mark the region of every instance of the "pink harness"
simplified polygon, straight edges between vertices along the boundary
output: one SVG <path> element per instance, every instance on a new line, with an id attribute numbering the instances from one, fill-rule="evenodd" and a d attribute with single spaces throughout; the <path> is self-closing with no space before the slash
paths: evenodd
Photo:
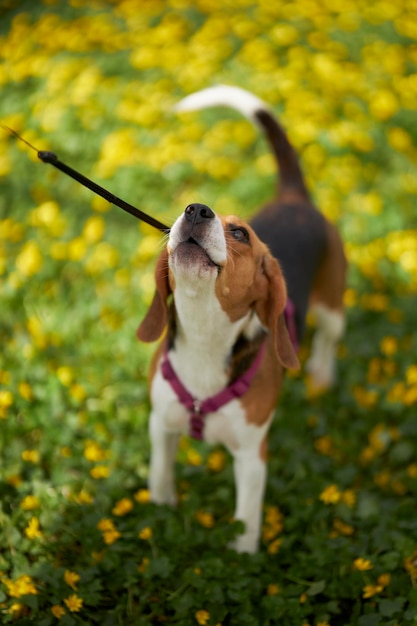
<path id="1" fill-rule="evenodd" d="M 297 332 L 295 317 L 296 310 L 294 304 L 289 297 L 287 300 L 286 306 L 284 310 L 284 315 L 287 326 L 288 332 L 295 351 L 298 351 L 299 345 L 298 343 Z"/>
<path id="2" fill-rule="evenodd" d="M 161 366 L 162 375 L 169 383 L 183 406 L 188 409 L 190 416 L 190 434 L 193 438 L 203 440 L 204 418 L 208 414 L 216 411 L 229 402 L 234 399 L 242 397 L 248 389 L 261 363 L 266 347 L 266 342 L 263 342 L 254 360 L 250 366 L 245 372 L 222 391 L 204 400 L 199 400 L 193 397 L 189 391 L 184 386 L 173 368 L 166 350 Z M 290 337 L 295 349 L 298 349 L 295 319 L 294 320 L 295 308 L 291 300 L 288 299 L 284 313 Z"/>
<path id="3" fill-rule="evenodd" d="M 242 376 L 238 378 L 222 391 L 204 400 L 199 400 L 193 397 L 181 382 L 172 366 L 166 351 L 161 366 L 162 375 L 170 384 L 182 405 L 187 408 L 190 414 L 190 434 L 193 438 L 203 440 L 204 419 L 207 414 L 216 411 L 229 402 L 234 399 L 242 397 L 248 389 L 259 367 L 266 348 L 266 342 L 263 342 L 257 355 L 251 365 Z"/>

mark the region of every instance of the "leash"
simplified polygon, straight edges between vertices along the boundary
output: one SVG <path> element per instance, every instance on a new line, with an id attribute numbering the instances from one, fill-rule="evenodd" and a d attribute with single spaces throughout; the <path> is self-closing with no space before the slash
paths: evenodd
<path id="1" fill-rule="evenodd" d="M 166 350 L 164 356 L 161 366 L 162 376 L 168 381 L 181 403 L 190 412 L 190 436 L 199 440 L 203 440 L 204 419 L 208 413 L 215 412 L 226 404 L 234 399 L 242 397 L 248 389 L 255 375 L 258 370 L 266 349 L 266 343 L 264 340 L 254 360 L 248 369 L 244 373 L 223 390 L 216 394 L 203 400 L 199 400 L 193 397 L 180 380 L 172 366 L 172 365 Z"/>
<path id="2" fill-rule="evenodd" d="M 165 233 L 169 233 L 170 228 L 165 225 L 158 220 L 148 215 L 134 206 L 118 197 L 96 183 L 71 167 L 60 161 L 55 153 L 48 151 L 40 151 L 11 128 L 0 124 L 2 129 L 10 133 L 37 153 L 38 158 L 43 162 L 51 165 L 58 169 L 106 200 L 110 203 L 122 209 L 138 219 L 159 230 Z"/>

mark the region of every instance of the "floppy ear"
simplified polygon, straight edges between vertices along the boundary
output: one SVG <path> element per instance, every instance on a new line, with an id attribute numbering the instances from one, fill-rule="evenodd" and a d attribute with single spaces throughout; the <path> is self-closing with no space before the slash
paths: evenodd
<path id="1" fill-rule="evenodd" d="M 300 369 L 300 363 L 289 335 L 284 317 L 284 313 L 287 297 L 286 285 L 280 268 L 278 262 L 271 255 L 267 254 L 264 258 L 263 263 L 263 270 L 267 280 L 268 285 L 266 298 L 257 303 L 255 309 L 263 325 L 267 327 L 273 336 L 274 346 L 277 357 L 283 366 L 290 369 Z"/>
<path id="2" fill-rule="evenodd" d="M 172 291 L 169 284 L 168 273 L 168 254 L 166 248 L 158 259 L 155 270 L 155 274 L 156 290 L 151 304 L 147 312 L 145 317 L 139 326 L 136 334 L 139 340 L 146 342 L 152 342 L 157 340 L 161 335 L 167 323 L 167 301 L 168 297 Z"/>

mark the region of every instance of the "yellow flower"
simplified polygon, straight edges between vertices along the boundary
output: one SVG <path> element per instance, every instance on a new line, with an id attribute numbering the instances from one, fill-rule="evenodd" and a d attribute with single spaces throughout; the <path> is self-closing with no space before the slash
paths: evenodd
<path id="1" fill-rule="evenodd" d="M 398 110 L 399 104 L 396 96 L 391 90 L 385 89 L 380 89 L 380 90 L 372 93 L 372 99 L 369 105 L 372 117 L 379 121 L 385 121 L 392 117 Z"/>
<path id="2" fill-rule="evenodd" d="M 58 605 L 54 605 L 51 609 L 52 614 L 58 619 L 59 619 L 64 616 L 66 612 L 65 610 L 62 606 Z"/>
<path id="3" fill-rule="evenodd" d="M 111 209 L 111 204 L 106 200 L 100 196 L 94 195 L 91 202 L 92 209 L 98 212 L 107 212 Z"/>
<path id="4" fill-rule="evenodd" d="M 387 136 L 389 144 L 395 149 L 401 152 L 405 152 L 412 148 L 412 141 L 410 135 L 403 129 L 399 127 L 393 127 L 395 128 L 388 129 Z"/>
<path id="5" fill-rule="evenodd" d="M 95 479 L 100 479 L 107 478 L 110 474 L 110 469 L 106 466 L 102 465 L 98 465 L 96 466 L 90 470 L 90 475 Z"/>
<path id="6" fill-rule="evenodd" d="M 82 402 L 87 397 L 87 393 L 85 389 L 82 385 L 78 383 L 74 383 L 70 388 L 70 394 L 72 398 L 78 402 Z"/>
<path id="7" fill-rule="evenodd" d="M 354 527 L 344 522 L 343 520 L 336 518 L 333 523 L 333 530 L 331 536 L 336 537 L 340 535 L 349 536 L 353 535 L 355 531 Z"/>
<path id="8" fill-rule="evenodd" d="M 210 618 L 210 615 L 208 611 L 204 610 L 200 610 L 195 613 L 195 617 L 197 621 L 197 623 L 201 626 L 205 626 L 208 622 Z"/>
<path id="9" fill-rule="evenodd" d="M 73 379 L 73 369 L 67 366 L 59 366 L 56 371 L 56 375 L 58 379 L 64 386 L 68 386 L 72 383 Z"/>
<path id="10" fill-rule="evenodd" d="M 381 574 L 378 578 L 377 580 L 378 584 L 383 586 L 384 587 L 388 586 L 390 584 L 391 580 L 391 574 L 387 573 L 385 574 Z"/>
<path id="11" fill-rule="evenodd" d="M 99 444 L 91 440 L 87 440 L 85 444 L 84 456 L 88 461 L 95 462 L 101 461 L 105 460 L 108 456 L 108 452 L 101 448 Z"/>
<path id="12" fill-rule="evenodd" d="M 222 471 L 225 465 L 226 459 L 224 452 L 220 451 L 215 451 L 209 454 L 207 461 L 207 466 L 210 470 L 214 472 L 218 472 Z"/>
<path id="13" fill-rule="evenodd" d="M 125 515 L 133 509 L 134 505 L 133 501 L 128 498 L 124 498 L 119 501 L 116 504 L 112 509 L 112 513 L 117 516 L 123 516 Z"/>
<path id="14" fill-rule="evenodd" d="M 114 530 L 105 531 L 103 534 L 103 539 L 106 544 L 107 545 L 111 545 L 117 541 L 120 538 L 121 534 L 117 529 L 112 529 Z"/>
<path id="15" fill-rule="evenodd" d="M 13 395 L 11 391 L 7 390 L 0 390 L 0 408 L 9 408 L 13 403 Z"/>
<path id="16" fill-rule="evenodd" d="M 31 224 L 36 227 L 42 227 L 53 236 L 61 236 L 66 227 L 66 220 L 60 213 L 59 205 L 52 201 L 47 201 L 38 206 L 37 208 L 32 211 L 29 217 Z"/>
<path id="17" fill-rule="evenodd" d="M 406 380 L 408 385 L 416 385 L 417 383 L 417 365 L 410 365 L 407 369 L 405 375 L 406 373 Z"/>
<path id="18" fill-rule="evenodd" d="M 112 520 L 107 518 L 102 518 L 97 525 L 97 528 L 103 532 L 107 531 L 112 530 L 115 528 L 114 524 Z"/>
<path id="19" fill-rule="evenodd" d="M 69 258 L 73 261 L 80 261 L 84 257 L 87 248 L 87 244 L 85 240 L 80 237 L 77 237 L 69 242 L 68 249 L 68 254 Z"/>
<path id="20" fill-rule="evenodd" d="M 27 511 L 32 510 L 33 510 L 40 507 L 40 502 L 38 497 L 31 495 L 29 495 L 24 498 L 20 504 L 20 508 Z"/>
<path id="21" fill-rule="evenodd" d="M 96 274 L 115 267 L 119 261 L 119 253 L 112 245 L 104 241 L 97 244 L 92 251 L 92 252 L 85 265 L 87 270 L 91 274 Z"/>
<path id="22" fill-rule="evenodd" d="M 374 568 L 370 560 L 360 557 L 356 559 L 355 560 L 353 564 L 354 569 L 358 570 L 359 571 L 366 571 Z"/>
<path id="23" fill-rule="evenodd" d="M 187 452 L 187 461 L 190 465 L 197 466 L 201 465 L 203 460 L 200 454 L 196 449 L 190 448 Z"/>
<path id="24" fill-rule="evenodd" d="M 332 440 L 330 436 L 325 435 L 315 440 L 314 446 L 318 452 L 322 454 L 327 456 L 331 456 L 334 452 L 334 448 Z"/>
<path id="25" fill-rule="evenodd" d="M 146 570 L 148 566 L 150 561 L 149 558 L 145 557 L 142 560 L 141 564 L 138 566 L 138 570 L 140 573 L 144 573 Z"/>
<path id="26" fill-rule="evenodd" d="M 98 216 L 94 216 L 89 218 L 85 224 L 83 232 L 83 237 L 90 243 L 95 243 L 103 237 L 105 229 L 105 224 L 102 218 Z"/>
<path id="27" fill-rule="evenodd" d="M 37 243 L 34 241 L 28 241 L 23 247 L 16 259 L 16 267 L 20 275 L 27 277 L 33 276 L 35 274 L 40 270 L 43 264 L 43 258 Z"/>
<path id="28" fill-rule="evenodd" d="M 110 545 L 119 539 L 121 536 L 120 532 L 117 529 L 111 519 L 101 519 L 97 525 L 97 528 L 102 531 L 104 543 Z"/>
<path id="29" fill-rule="evenodd" d="M 274 555 L 278 552 L 280 547 L 282 543 L 282 539 L 278 538 L 280 539 L 276 539 L 268 545 L 268 552 L 270 555 Z"/>
<path id="30" fill-rule="evenodd" d="M 42 537 L 42 533 L 39 526 L 39 519 L 36 517 L 32 517 L 24 531 L 26 536 L 30 539 L 40 538 Z"/>
<path id="31" fill-rule="evenodd" d="M 148 489 L 142 489 L 137 491 L 134 495 L 135 500 L 141 504 L 145 504 L 149 502 L 150 500 L 150 493 Z"/>
<path id="32" fill-rule="evenodd" d="M 22 483 L 22 479 L 20 475 L 16 474 L 12 474 L 6 478 L 6 482 L 16 488 L 18 488 Z"/>
<path id="33" fill-rule="evenodd" d="M 332 484 L 323 490 L 319 497 L 321 501 L 327 504 L 335 504 L 339 502 L 341 498 L 341 493 L 336 485 Z"/>
<path id="34" fill-rule="evenodd" d="M 278 595 L 280 592 L 280 588 L 277 584 L 271 583 L 270 583 L 267 588 L 267 595 Z"/>
<path id="35" fill-rule="evenodd" d="M 26 382 L 20 382 L 18 386 L 18 391 L 21 397 L 23 397 L 25 400 L 30 401 L 33 397 L 33 392 L 31 386 Z"/>
<path id="36" fill-rule="evenodd" d="M 262 530 L 262 536 L 264 541 L 270 541 L 283 531 L 283 516 L 277 507 L 273 506 L 267 507 L 265 518 L 265 523 Z"/>
<path id="37" fill-rule="evenodd" d="M 207 528 L 212 528 L 215 524 L 214 518 L 212 513 L 203 511 L 199 511 L 195 514 L 197 519 L 201 525 Z"/>
<path id="38" fill-rule="evenodd" d="M 392 436 L 390 432 L 384 424 L 377 424 L 371 431 L 368 437 L 371 448 L 376 452 L 380 453 L 384 452 L 386 448 L 389 444 L 392 439 Z"/>
<path id="39" fill-rule="evenodd" d="M 343 491 L 341 495 L 341 501 L 345 504 L 350 508 L 351 508 L 355 505 L 356 501 L 356 494 L 353 489 L 348 489 L 344 491 Z"/>
<path id="40" fill-rule="evenodd" d="M 12 617 L 15 619 L 24 615 L 26 610 L 27 610 L 25 606 L 19 603 L 15 602 L 13 603 L 12 603 L 9 609 L 9 613 L 14 616 Z"/>
<path id="41" fill-rule="evenodd" d="M 417 549 L 411 556 L 406 558 L 404 561 L 404 566 L 407 571 L 410 575 L 413 580 L 417 580 Z"/>
<path id="42" fill-rule="evenodd" d="M 151 528 L 149 527 L 144 527 L 138 534 L 139 538 L 143 540 L 149 540 L 152 538 L 153 532 Z"/>
<path id="43" fill-rule="evenodd" d="M 73 498 L 76 503 L 80 505 L 89 505 L 93 503 L 94 499 L 92 495 L 84 488 L 83 487 L 78 494 L 73 494 Z"/>
<path id="44" fill-rule="evenodd" d="M 78 612 L 82 609 L 83 602 L 82 598 L 81 598 L 75 594 L 72 594 L 72 595 L 65 599 L 64 598 L 64 603 L 65 603 L 70 612 Z"/>
<path id="45" fill-rule="evenodd" d="M 377 585 L 367 584 L 363 589 L 363 593 L 362 595 L 364 599 L 370 598 L 376 595 L 382 591 L 383 591 L 383 586 L 381 585 Z"/>
<path id="46" fill-rule="evenodd" d="M 380 349 L 383 354 L 387 356 L 391 356 L 395 354 L 398 350 L 398 341 L 395 337 L 391 336 L 387 336 L 382 339 L 380 343 Z"/>
<path id="47" fill-rule="evenodd" d="M 76 573 L 69 570 L 66 570 L 64 574 L 64 579 L 67 585 L 68 585 L 74 590 L 76 590 L 77 586 L 78 581 L 79 583 L 80 578 L 79 574 Z"/>
<path id="48" fill-rule="evenodd" d="M 27 575 L 22 575 L 14 581 L 7 579 L 2 579 L 7 588 L 8 594 L 12 597 L 20 597 L 26 595 L 35 595 L 39 594 L 31 577 Z"/>
<path id="49" fill-rule="evenodd" d="M 35 464 L 39 463 L 40 459 L 40 455 L 39 451 L 35 450 L 26 450 L 22 452 L 22 459 L 27 462 L 30 462 Z"/>
<path id="50" fill-rule="evenodd" d="M 353 394 L 358 405 L 365 408 L 369 408 L 375 406 L 378 401 L 378 392 L 374 389 L 367 389 L 358 385 L 353 388 Z"/>
<path id="51" fill-rule="evenodd" d="M 417 478 L 417 463 L 411 463 L 408 467 L 407 469 L 407 473 L 410 478 Z"/>

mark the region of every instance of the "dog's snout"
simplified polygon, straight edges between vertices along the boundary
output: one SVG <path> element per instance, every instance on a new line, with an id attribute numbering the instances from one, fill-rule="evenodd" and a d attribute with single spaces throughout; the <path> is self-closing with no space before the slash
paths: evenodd
<path id="1" fill-rule="evenodd" d="M 208 219 L 214 219 L 215 215 L 214 211 L 206 205 L 198 203 L 194 203 L 187 206 L 185 210 L 185 216 L 186 220 L 193 224 L 197 224 L 202 222 Z"/>

